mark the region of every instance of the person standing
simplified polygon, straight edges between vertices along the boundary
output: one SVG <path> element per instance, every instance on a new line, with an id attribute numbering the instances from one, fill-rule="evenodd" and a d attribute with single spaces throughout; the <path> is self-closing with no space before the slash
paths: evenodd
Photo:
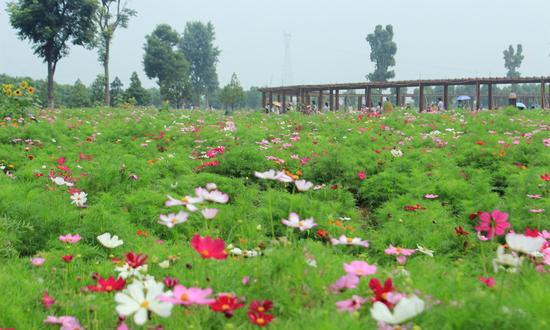
<path id="1" fill-rule="evenodd" d="M 447 109 L 444 108 L 444 101 L 443 103 L 442 98 L 438 98 L 437 108 L 438 112 L 441 112 Z"/>

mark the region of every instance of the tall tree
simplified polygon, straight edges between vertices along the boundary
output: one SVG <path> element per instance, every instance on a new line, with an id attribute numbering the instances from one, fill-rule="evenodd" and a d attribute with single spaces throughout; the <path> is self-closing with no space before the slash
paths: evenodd
<path id="1" fill-rule="evenodd" d="M 189 71 L 190 82 L 193 90 L 193 100 L 196 105 L 200 105 L 200 100 L 204 95 L 207 108 L 208 106 L 208 100 L 210 95 L 215 92 L 218 87 L 218 78 L 216 68 L 220 51 L 214 44 L 215 36 L 215 30 L 213 25 L 210 21 L 206 24 L 200 22 L 187 22 L 183 36 L 179 45 L 180 50 L 183 52 L 190 66 Z"/>
<path id="2" fill-rule="evenodd" d="M 504 65 L 507 70 L 507 77 L 512 78 L 520 77 L 520 73 L 517 71 L 521 65 L 524 58 L 523 54 L 523 49 L 521 44 L 518 44 L 515 51 L 513 46 L 511 44 L 508 49 L 503 51 L 503 56 L 505 64 Z"/>
<path id="3" fill-rule="evenodd" d="M 153 33 L 146 37 L 146 42 L 144 46 L 145 53 L 143 62 L 146 75 L 151 79 L 157 79 L 163 99 L 170 101 L 177 109 L 183 104 L 183 100 L 188 97 L 189 93 L 188 72 L 189 65 L 183 53 L 177 47 L 180 40 L 179 34 L 168 25 L 164 24 L 157 26 Z"/>
<path id="4" fill-rule="evenodd" d="M 69 97 L 68 102 L 68 106 L 72 108 L 86 107 L 90 107 L 90 97 L 89 92 L 86 86 L 78 79 L 75 83 L 71 88 Z"/>
<path id="5" fill-rule="evenodd" d="M 99 74 L 89 87 L 90 95 L 90 99 L 92 106 L 98 106 L 102 104 L 104 100 L 104 94 L 105 76 L 101 74 Z"/>
<path id="6" fill-rule="evenodd" d="M 11 24 L 18 32 L 18 36 L 22 39 L 28 39 L 33 43 L 34 53 L 43 59 L 47 63 L 48 77 L 47 87 L 48 91 L 47 99 L 49 108 L 54 109 L 54 76 L 59 60 L 69 53 L 69 44 L 85 46 L 91 46 L 94 38 L 95 26 L 93 19 L 97 9 L 97 0 L 66 0 L 62 1 L 54 0 L 18 0 L 8 3 L 8 10 Z"/>
<path id="7" fill-rule="evenodd" d="M 149 94 L 145 88 L 143 88 L 140 80 L 136 72 L 133 73 L 130 79 L 130 84 L 128 88 L 125 93 L 126 100 L 131 101 L 133 100 L 137 105 L 144 106 L 149 104 Z"/>
<path id="8" fill-rule="evenodd" d="M 220 102 L 227 108 L 231 108 L 231 110 L 234 110 L 236 106 L 237 106 L 243 102 L 245 98 L 245 94 L 243 89 L 241 86 L 236 74 L 234 72 L 232 75 L 231 82 L 222 89 L 218 97 Z"/>
<path id="9" fill-rule="evenodd" d="M 387 25 L 384 29 L 381 25 L 377 25 L 375 29 L 374 33 L 368 35 L 366 39 L 371 48 L 371 53 L 370 57 L 371 61 L 376 63 L 375 70 L 374 72 L 367 75 L 367 79 L 371 81 L 386 81 L 394 77 L 396 73 L 388 68 L 395 66 L 396 62 L 394 57 L 397 51 L 397 46 L 393 39 L 394 33 L 392 25 Z"/>
<path id="10" fill-rule="evenodd" d="M 95 20 L 98 28 L 97 31 L 97 36 L 99 59 L 103 66 L 105 79 L 104 82 L 104 106 L 110 106 L 111 102 L 110 100 L 111 96 L 109 83 L 110 79 L 109 72 L 109 67 L 110 49 L 114 34 L 117 28 L 127 28 L 129 19 L 137 14 L 135 10 L 128 8 L 126 3 L 121 0 L 102 0 L 95 16 Z"/>
<path id="11" fill-rule="evenodd" d="M 115 107 L 119 105 L 124 102 L 123 97 L 124 92 L 123 88 L 123 84 L 119 78 L 115 76 L 115 79 L 111 82 L 110 87 L 110 92 L 111 96 L 110 100 L 111 104 L 110 105 Z"/>

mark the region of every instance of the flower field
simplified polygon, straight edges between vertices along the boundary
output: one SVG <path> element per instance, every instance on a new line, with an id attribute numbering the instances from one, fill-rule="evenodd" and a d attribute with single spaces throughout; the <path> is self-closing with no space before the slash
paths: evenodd
<path id="1" fill-rule="evenodd" d="M 238 112 L 229 118 L 216 112 L 172 112 L 138 109 L 90 109 L 39 112 L 34 121 L 3 120 L 0 127 L 0 329 L 252 329 L 260 327 L 279 329 L 419 329 L 546 329 L 550 327 L 550 116 L 545 111 L 505 109 L 497 112 L 426 114 L 395 112 L 382 117 L 354 114 L 268 116 L 264 114 Z"/>

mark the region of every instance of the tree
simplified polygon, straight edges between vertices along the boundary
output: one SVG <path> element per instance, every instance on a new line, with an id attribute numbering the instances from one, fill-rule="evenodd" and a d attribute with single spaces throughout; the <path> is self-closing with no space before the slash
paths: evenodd
<path id="1" fill-rule="evenodd" d="M 142 87 L 141 82 L 136 72 L 133 73 L 130 79 L 130 84 L 128 89 L 126 90 L 125 95 L 126 100 L 129 101 L 134 100 L 137 105 L 144 106 L 149 104 L 149 94 L 146 89 Z"/>
<path id="2" fill-rule="evenodd" d="M 104 90 L 105 80 L 106 80 L 104 75 L 100 74 L 96 78 L 90 86 L 89 88 L 90 92 L 90 97 L 91 105 L 93 106 L 97 106 L 103 103 L 104 99 Z"/>
<path id="3" fill-rule="evenodd" d="M 164 24 L 157 26 L 153 33 L 146 37 L 146 42 L 144 46 L 145 53 L 143 62 L 146 75 L 152 79 L 157 79 L 157 83 L 160 88 L 161 94 L 164 100 L 169 100 L 177 109 L 183 104 L 183 100 L 189 96 L 189 85 L 187 77 L 188 69 L 189 65 L 183 53 L 177 49 L 180 38 L 179 34 L 168 25 Z"/>
<path id="4" fill-rule="evenodd" d="M 246 107 L 250 109 L 254 109 L 261 108 L 262 97 L 261 92 L 259 92 L 257 87 L 250 87 L 250 89 L 249 90 L 245 92 L 245 102 Z"/>
<path id="5" fill-rule="evenodd" d="M 123 4 L 121 0 L 102 0 L 94 18 L 98 28 L 97 31 L 97 36 L 99 60 L 102 64 L 104 69 L 104 106 L 111 106 L 111 96 L 109 83 L 110 79 L 109 72 L 109 68 L 110 48 L 114 34 L 117 28 L 127 28 L 129 19 L 137 14 L 135 10 L 127 8 L 125 1 Z"/>
<path id="6" fill-rule="evenodd" d="M 216 66 L 220 52 L 218 48 L 214 46 L 215 34 L 214 26 L 210 21 L 206 24 L 200 22 L 187 22 L 179 47 L 189 63 L 189 75 L 193 93 L 193 100 L 196 105 L 200 105 L 200 100 L 204 95 L 207 108 L 208 106 L 208 100 L 212 93 L 214 93 L 218 87 L 218 78 L 216 70 Z"/>
<path id="7" fill-rule="evenodd" d="M 73 0 L 69 1 L 47 0 L 18 0 L 8 3 L 8 9 L 11 24 L 18 32 L 18 36 L 22 39 L 28 39 L 33 43 L 34 53 L 43 59 L 47 63 L 48 77 L 47 87 L 48 91 L 47 99 L 49 108 L 54 109 L 54 76 L 58 62 L 69 53 L 69 44 L 85 46 L 90 46 L 94 38 L 95 26 L 93 18 L 97 9 L 97 0 Z"/>
<path id="8" fill-rule="evenodd" d="M 124 101 L 124 95 L 123 84 L 119 78 L 115 76 L 115 78 L 110 85 L 110 105 L 115 107 L 123 103 Z"/>
<path id="9" fill-rule="evenodd" d="M 371 81 L 386 81 L 396 76 L 393 70 L 389 71 L 388 69 L 396 64 L 394 57 L 397 51 L 397 46 L 393 39 L 394 34 L 392 25 L 387 25 L 384 29 L 381 25 L 377 25 L 375 29 L 374 33 L 368 35 L 366 39 L 371 48 L 371 53 L 370 57 L 371 61 L 376 63 L 375 70 L 373 73 L 367 75 L 367 79 Z"/>
<path id="10" fill-rule="evenodd" d="M 229 107 L 234 110 L 236 106 L 243 102 L 244 98 L 245 98 L 245 94 L 235 73 L 232 74 L 231 82 L 222 89 L 219 95 L 219 100 L 226 108 Z"/>
<path id="11" fill-rule="evenodd" d="M 520 73 L 516 70 L 521 66 L 524 57 L 522 53 L 523 52 L 522 45 L 518 44 L 515 51 L 513 46 L 511 44 L 508 49 L 503 51 L 503 56 L 505 63 L 504 67 L 508 70 L 507 77 L 512 78 L 520 77 Z"/>
<path id="12" fill-rule="evenodd" d="M 86 107 L 90 107 L 90 97 L 89 92 L 86 86 L 78 79 L 72 87 L 70 93 L 69 99 L 68 106 L 72 108 Z"/>

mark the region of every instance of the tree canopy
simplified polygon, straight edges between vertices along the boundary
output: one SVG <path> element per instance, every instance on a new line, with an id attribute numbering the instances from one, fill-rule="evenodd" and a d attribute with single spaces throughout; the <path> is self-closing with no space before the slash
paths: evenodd
<path id="1" fill-rule="evenodd" d="M 245 94 L 243 89 L 241 86 L 236 74 L 234 72 L 232 75 L 231 82 L 223 88 L 220 92 L 219 97 L 219 101 L 227 108 L 231 108 L 231 110 L 234 110 L 236 106 L 243 102 L 245 98 Z"/>
<path id="2" fill-rule="evenodd" d="M 518 70 L 520 67 L 524 58 L 523 53 L 523 49 L 521 44 L 518 44 L 515 51 L 513 46 L 511 45 L 503 51 L 503 56 L 505 64 L 504 65 L 507 70 L 507 77 L 512 78 L 520 77 L 520 73 Z"/>
<path id="3" fill-rule="evenodd" d="M 374 32 L 368 35 L 366 39 L 371 48 L 371 53 L 370 57 L 371 61 L 376 63 L 374 72 L 367 75 L 367 79 L 371 81 L 387 81 L 390 79 L 395 77 L 395 72 L 388 68 L 395 66 L 396 62 L 394 57 L 397 51 L 397 46 L 393 39 L 394 33 L 392 25 L 387 25 L 384 29 L 381 25 L 377 25 Z"/>

